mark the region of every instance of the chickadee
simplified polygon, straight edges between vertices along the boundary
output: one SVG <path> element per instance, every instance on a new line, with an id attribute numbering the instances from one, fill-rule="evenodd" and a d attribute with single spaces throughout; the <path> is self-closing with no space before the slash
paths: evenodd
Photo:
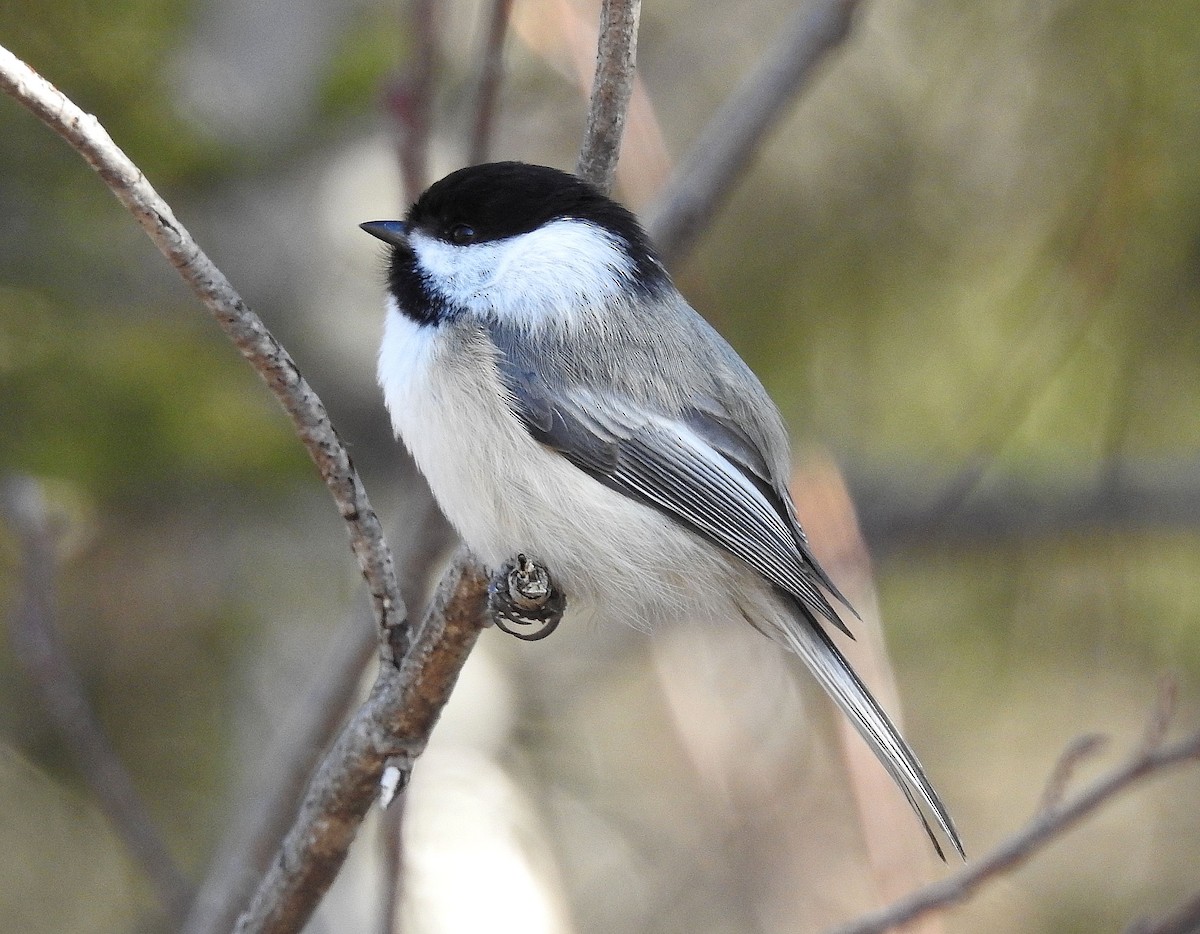
<path id="1" fill-rule="evenodd" d="M 742 620 L 798 655 L 858 729 L 922 820 L 938 854 L 942 852 L 928 815 L 961 856 L 961 838 L 913 752 L 823 628 L 847 630 L 829 598 L 850 607 L 811 553 L 787 488 L 790 446 L 779 412 L 747 365 L 679 294 L 634 215 L 584 181 L 552 168 L 504 161 L 460 169 L 429 187 L 401 220 L 364 223 L 362 229 L 389 244 L 387 315 L 377 372 L 393 425 L 428 481 L 438 504 L 468 546 L 493 569 L 521 552 L 535 557 L 551 570 L 571 609 L 644 627 L 669 619 Z"/>

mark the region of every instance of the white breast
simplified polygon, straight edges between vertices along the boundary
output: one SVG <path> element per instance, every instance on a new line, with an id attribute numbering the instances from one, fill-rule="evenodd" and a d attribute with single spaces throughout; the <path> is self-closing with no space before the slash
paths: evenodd
<path id="1" fill-rule="evenodd" d="M 402 314 L 390 300 L 377 373 L 395 430 L 411 452 L 444 513 L 470 548 L 493 569 L 521 552 L 545 561 L 574 609 L 596 611 L 642 627 L 664 617 L 709 616 L 716 608 L 696 593 L 696 581 L 732 573 L 729 563 L 706 544 L 657 512 L 608 489 L 558 454 L 535 441 L 508 407 L 494 360 L 495 351 L 483 333 L 464 325 L 421 326 Z"/>

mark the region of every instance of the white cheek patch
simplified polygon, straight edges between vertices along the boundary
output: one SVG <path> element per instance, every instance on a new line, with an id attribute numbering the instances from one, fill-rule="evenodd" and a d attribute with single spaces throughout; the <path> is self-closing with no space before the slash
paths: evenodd
<path id="1" fill-rule="evenodd" d="M 415 230 L 409 237 L 420 268 L 428 274 L 427 283 L 442 294 L 451 306 L 539 330 L 553 323 L 568 329 L 589 317 L 601 320 L 604 306 L 628 287 L 634 273 L 632 261 L 610 233 L 588 222 L 566 219 L 555 221 L 533 231 L 498 241 L 460 246 L 452 245 Z"/>

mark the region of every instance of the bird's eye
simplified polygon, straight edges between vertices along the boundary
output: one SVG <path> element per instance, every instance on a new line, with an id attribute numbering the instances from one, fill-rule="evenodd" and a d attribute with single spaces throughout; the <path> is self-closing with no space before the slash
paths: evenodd
<path id="1" fill-rule="evenodd" d="M 474 241 L 476 237 L 476 231 L 469 225 L 460 223 L 452 226 L 447 230 L 446 236 L 450 243 L 457 245 L 463 245 L 468 244 Z"/>

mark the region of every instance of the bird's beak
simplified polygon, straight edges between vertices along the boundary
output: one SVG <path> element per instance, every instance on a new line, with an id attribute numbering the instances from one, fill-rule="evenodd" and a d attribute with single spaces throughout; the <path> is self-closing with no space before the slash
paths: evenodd
<path id="1" fill-rule="evenodd" d="M 401 221 L 372 221 L 359 224 L 360 228 L 366 232 L 391 245 L 400 246 L 408 245 L 409 224 Z"/>

